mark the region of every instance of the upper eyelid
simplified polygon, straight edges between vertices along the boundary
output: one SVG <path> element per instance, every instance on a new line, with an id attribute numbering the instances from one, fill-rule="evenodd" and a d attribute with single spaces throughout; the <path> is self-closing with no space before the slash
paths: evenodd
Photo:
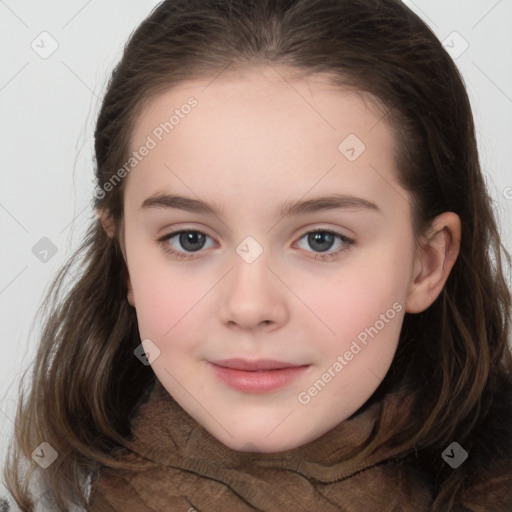
<path id="1" fill-rule="evenodd" d="M 348 237 L 356 236 L 356 233 L 351 229 L 347 227 L 337 226 L 327 226 L 328 222 L 324 223 L 318 221 L 311 223 L 307 226 L 299 229 L 295 229 L 294 232 L 299 232 L 306 233 L 310 231 L 328 231 L 335 232 Z M 178 227 L 171 227 L 159 229 L 157 230 L 164 232 L 164 236 L 167 233 L 175 233 L 183 231 L 192 231 L 204 233 L 213 238 L 215 236 L 210 234 L 210 229 L 202 226 L 195 226 L 193 222 L 189 224 L 184 222 L 182 223 L 178 223 Z M 346 231 L 348 234 L 341 233 L 340 231 Z M 185 224 L 182 228 L 181 224 Z"/>
<path id="2" fill-rule="evenodd" d="M 298 239 L 302 238 L 306 235 L 312 232 L 327 232 L 331 233 L 346 243 L 355 243 L 355 239 L 351 236 L 341 233 L 335 228 L 330 228 L 316 225 L 309 228 L 305 228 L 298 233 Z M 200 233 L 214 240 L 214 237 L 212 236 L 204 230 L 199 228 L 186 228 L 188 227 L 180 228 L 175 229 L 168 232 L 159 237 L 159 240 L 169 240 L 180 234 L 184 232 L 195 232 Z"/>
<path id="3" fill-rule="evenodd" d="M 299 230 L 300 237 L 311 232 L 330 232 L 336 235 L 352 240 L 353 236 L 341 232 L 336 228 L 325 227 L 320 225 L 314 225 L 313 227 L 306 228 Z M 162 235 L 158 238 L 165 238 L 179 234 L 185 232 L 197 232 L 205 235 L 213 239 L 216 238 L 207 232 L 209 231 L 202 228 L 188 227 L 179 227 L 181 228 L 172 229 Z"/>

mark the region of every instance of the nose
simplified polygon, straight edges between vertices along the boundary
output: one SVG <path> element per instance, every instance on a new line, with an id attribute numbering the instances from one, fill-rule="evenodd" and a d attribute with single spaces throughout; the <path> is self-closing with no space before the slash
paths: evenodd
<path id="1" fill-rule="evenodd" d="M 235 262 L 234 266 L 226 277 L 222 287 L 222 302 L 220 313 L 222 323 L 228 326 L 251 331 L 260 328 L 277 328 L 286 322 L 288 315 L 287 297 L 291 293 L 278 277 L 276 272 L 269 267 L 267 259 L 262 255 L 252 263 L 248 263 L 241 259 Z"/>

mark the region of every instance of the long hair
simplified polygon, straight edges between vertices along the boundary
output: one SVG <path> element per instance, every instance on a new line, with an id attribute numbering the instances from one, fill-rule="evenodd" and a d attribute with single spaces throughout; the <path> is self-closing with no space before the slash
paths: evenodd
<path id="1" fill-rule="evenodd" d="M 95 130 L 96 188 L 94 209 L 108 212 L 115 226 L 115 236 L 108 237 L 98 219 L 93 220 L 82 244 L 56 276 L 44 304 L 45 321 L 27 396 L 20 392 L 14 441 L 3 473 L 9 490 L 22 510 L 32 511 L 34 504 L 26 483 L 34 472 L 40 477 L 60 510 L 68 510 L 71 504 L 86 507 L 83 479 L 103 466 L 131 469 L 133 463 L 115 461 L 116 450 L 124 446 L 129 433 L 130 419 L 142 395 L 155 378 L 152 368 L 143 365 L 133 354 L 140 341 L 135 310 L 127 303 L 127 270 L 121 250 L 124 180 L 119 180 L 119 170 L 129 158 L 130 140 L 135 120 L 149 101 L 161 92 L 183 82 L 256 65 L 286 66 L 301 75 L 327 73 L 336 85 L 366 92 L 377 99 L 396 138 L 395 159 L 400 182 L 412 195 L 414 236 L 418 240 L 434 217 L 448 210 L 459 215 L 462 226 L 460 253 L 440 295 L 423 313 L 405 315 L 395 359 L 377 392 L 381 394 L 402 383 L 416 396 L 410 422 L 398 432 L 392 413 L 384 409 L 371 444 L 360 451 L 360 457 L 388 443 L 401 447 L 404 453 L 415 452 L 422 468 L 432 476 L 434 496 L 448 511 L 468 475 L 464 464 L 456 471 L 448 469 L 440 454 L 453 439 L 469 450 L 476 441 L 504 382 L 510 382 L 512 355 L 508 346 L 511 298 L 504 274 L 511 257 L 503 247 L 480 167 L 471 108 L 462 77 L 438 39 L 419 17 L 397 0 L 166 0 L 159 4 L 132 34 L 108 84 Z M 46 470 L 31 461 L 31 452 L 45 440 L 59 455 Z M 29 466 L 22 479 L 20 463 L 28 459 Z M 508 425 L 496 425 L 505 432 Z"/>

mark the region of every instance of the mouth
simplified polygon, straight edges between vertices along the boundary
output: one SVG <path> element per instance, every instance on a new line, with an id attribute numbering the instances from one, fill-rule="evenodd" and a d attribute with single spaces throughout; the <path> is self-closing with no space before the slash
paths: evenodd
<path id="1" fill-rule="evenodd" d="M 300 367 L 306 365 L 296 364 L 269 359 L 252 360 L 247 360 L 239 358 L 229 359 L 216 361 L 212 361 L 211 363 L 221 367 L 238 370 L 251 371 L 262 371 L 277 370 Z"/>
<path id="2" fill-rule="evenodd" d="M 302 365 L 266 359 L 252 361 L 241 359 L 229 359 L 215 362 L 208 362 L 209 366 L 213 369 L 215 375 L 225 384 L 231 388 L 244 392 L 258 394 L 271 392 L 289 384 L 303 374 L 310 365 Z"/>

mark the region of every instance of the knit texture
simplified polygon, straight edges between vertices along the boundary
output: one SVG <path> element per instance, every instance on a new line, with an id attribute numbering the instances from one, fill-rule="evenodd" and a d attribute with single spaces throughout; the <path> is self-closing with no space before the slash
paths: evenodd
<path id="1" fill-rule="evenodd" d="M 189 416 L 157 380 L 141 399 L 131 422 L 132 441 L 114 455 L 117 460 L 151 463 L 152 467 L 135 471 L 101 469 L 92 484 L 88 512 L 247 512 L 251 511 L 280 512 L 446 512 L 446 506 L 437 503 L 431 477 L 418 469 L 414 453 L 399 453 L 397 449 L 386 446 L 357 460 L 352 455 L 368 445 L 373 437 L 382 409 L 394 419 L 397 432 L 408 423 L 412 398 L 399 389 L 378 399 L 372 397 L 356 413 L 316 440 L 297 448 L 277 453 L 239 452 L 226 447 Z M 512 512 L 512 446 L 509 427 L 512 416 L 512 387 L 508 381 L 497 394 L 496 404 L 476 435 L 477 441 L 464 464 L 469 477 L 453 503 L 452 512 Z"/>
<path id="2" fill-rule="evenodd" d="M 383 404 L 379 402 L 369 405 L 316 440 L 297 448 L 278 453 L 238 452 L 225 446 L 210 434 L 182 409 L 157 380 L 147 402 L 141 406 L 133 422 L 132 430 L 134 437 L 129 450 L 122 450 L 117 458 L 136 461 L 140 457 L 156 462 L 156 467 L 133 473 L 103 469 L 93 491 L 89 508 L 91 512 L 113 512 L 130 510 L 131 512 L 194 511 L 222 512 L 275 511 L 371 512 L 428 511 L 433 498 L 423 476 L 404 463 L 404 458 L 389 448 L 381 450 L 356 463 L 349 455 L 351 450 L 369 440 Z M 405 398 L 396 393 L 385 398 L 391 405 L 403 407 Z"/>

